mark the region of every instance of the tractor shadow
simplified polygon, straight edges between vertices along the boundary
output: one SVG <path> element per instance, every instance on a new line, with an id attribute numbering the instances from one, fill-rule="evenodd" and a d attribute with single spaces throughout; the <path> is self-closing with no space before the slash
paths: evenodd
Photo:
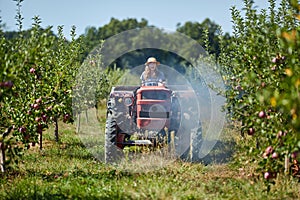
<path id="1" fill-rule="evenodd" d="M 219 141 L 204 141 L 207 143 L 215 143 L 215 144 L 212 150 L 204 157 L 200 160 L 198 161 L 206 165 L 213 164 L 221 164 L 230 162 L 234 153 L 235 150 L 236 142 L 232 141 L 223 141 L 217 140 Z"/>

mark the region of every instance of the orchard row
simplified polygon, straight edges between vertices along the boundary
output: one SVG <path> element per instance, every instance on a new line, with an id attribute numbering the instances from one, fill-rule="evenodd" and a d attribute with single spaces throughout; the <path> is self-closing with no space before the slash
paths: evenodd
<path id="1" fill-rule="evenodd" d="M 23 35 L 21 30 L 17 38 L 7 40 L 2 34 L 0 41 L 0 61 L 1 65 L 0 84 L 0 130 L 2 134 L 0 136 L 0 163 L 1 171 L 4 171 L 18 161 L 18 156 L 25 150 L 37 144 L 42 148 L 42 136 L 44 130 L 53 125 L 55 126 L 55 136 L 58 141 L 58 121 L 69 123 L 74 121 L 74 116 L 94 106 L 95 106 L 95 97 L 102 98 L 106 96 L 109 89 L 109 78 L 113 79 L 111 73 L 106 70 L 95 74 L 90 70 L 86 70 L 84 78 L 76 76 L 84 64 L 88 67 L 92 66 L 91 62 L 86 62 L 82 63 L 79 59 L 84 48 L 79 38 L 75 40 L 75 26 L 71 32 L 72 39 L 69 43 L 62 34 L 63 28 L 58 26 L 58 37 L 52 34 L 51 28 L 45 29 L 40 28 L 40 18 L 35 18 L 34 23 L 29 35 Z M 84 93 L 91 93 L 90 100 L 80 96 Z M 97 86 L 102 86 L 97 96 L 93 89 L 98 87 Z M 84 87 L 92 85 L 93 82 L 95 87 L 87 88 Z M 77 98 L 78 103 L 71 100 Z M 95 83 L 96 75 L 99 81 Z M 72 113 L 75 109 L 76 113 Z"/>
<path id="2" fill-rule="evenodd" d="M 245 163 L 258 163 L 258 171 L 264 174 L 265 179 L 272 179 L 279 173 L 288 173 L 299 177 L 300 131 L 300 94 L 299 90 L 300 82 L 299 70 L 300 62 L 300 53 L 299 49 L 300 41 L 299 16 L 300 8 L 297 1 L 292 1 L 282 0 L 280 6 L 275 9 L 275 0 L 269 0 L 270 5 L 268 10 L 257 11 L 254 6 L 252 1 L 245 0 L 245 16 L 243 17 L 240 11 L 232 7 L 232 17 L 234 24 L 234 38 L 230 46 L 226 47 L 221 56 L 220 61 L 224 67 L 223 72 L 225 82 L 229 89 L 226 91 L 227 103 L 226 107 L 231 118 L 234 122 L 240 122 L 241 133 L 247 141 L 242 148 L 247 154 L 240 158 L 240 161 Z"/>

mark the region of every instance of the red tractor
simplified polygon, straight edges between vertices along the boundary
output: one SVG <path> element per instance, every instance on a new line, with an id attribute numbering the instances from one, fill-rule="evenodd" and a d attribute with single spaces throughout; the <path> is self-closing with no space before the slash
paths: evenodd
<path id="1" fill-rule="evenodd" d="M 177 140 L 186 140 L 188 148 L 178 145 L 177 148 L 185 150 L 179 155 L 191 159 L 190 151 L 193 149 L 194 155 L 198 148 L 192 147 L 191 138 L 196 138 L 189 133 L 191 133 L 196 130 L 197 146 L 202 139 L 202 133 L 199 121 L 196 119 L 197 127 L 188 125 L 195 119 L 191 119 L 191 115 L 187 120 L 185 116 L 188 114 L 188 109 L 182 109 L 183 101 L 189 101 L 188 97 L 190 93 L 188 89 L 184 92 L 176 92 L 165 86 L 159 86 L 154 84 L 153 86 L 143 86 L 139 87 L 135 86 L 118 86 L 112 88 L 107 104 L 107 114 L 105 134 L 105 161 L 108 163 L 116 162 L 120 160 L 123 155 L 123 147 L 130 146 L 150 145 L 155 147 L 163 142 L 167 144 L 170 140 L 170 133 L 173 131 Z"/>

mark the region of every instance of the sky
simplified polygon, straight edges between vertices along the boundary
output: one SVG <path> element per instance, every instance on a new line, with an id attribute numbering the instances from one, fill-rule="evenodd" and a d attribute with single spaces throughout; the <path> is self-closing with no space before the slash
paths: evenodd
<path id="1" fill-rule="evenodd" d="M 29 29 L 32 25 L 34 16 L 40 16 L 42 23 L 42 27 L 53 26 L 53 31 L 57 34 L 57 26 L 64 25 L 64 35 L 69 38 L 71 28 L 74 24 L 76 27 L 76 35 L 84 34 L 87 27 L 95 27 L 97 28 L 109 23 L 110 19 L 113 17 L 120 20 L 131 18 L 135 18 L 139 21 L 143 18 L 147 20 L 149 25 L 153 25 L 156 27 L 172 31 L 176 31 L 176 25 L 179 23 L 183 24 L 188 21 L 201 23 L 204 19 L 208 18 L 221 26 L 224 32 L 232 33 L 232 28 L 230 8 L 234 5 L 240 10 L 243 8 L 243 0 L 154 0 L 150 1 L 142 0 L 78 0 L 24 0 L 22 3 L 21 12 L 23 18 L 23 30 Z M 0 14 L 2 21 L 5 25 L 5 31 L 17 30 L 16 21 L 16 2 L 12 0 L 0 0 Z M 258 10 L 265 8 L 269 5 L 267 0 L 254 0 Z M 281 1 L 277 0 L 277 4 Z"/>

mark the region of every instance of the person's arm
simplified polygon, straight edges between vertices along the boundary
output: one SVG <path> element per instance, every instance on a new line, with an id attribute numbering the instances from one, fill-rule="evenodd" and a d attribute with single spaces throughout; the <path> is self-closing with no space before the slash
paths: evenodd
<path id="1" fill-rule="evenodd" d="M 159 86 L 160 84 L 164 86 L 165 86 L 165 82 L 166 80 L 163 72 L 159 71 Z"/>
<path id="2" fill-rule="evenodd" d="M 141 81 L 141 85 L 144 86 L 145 82 L 144 77 L 144 72 L 143 72 L 140 77 Z"/>

